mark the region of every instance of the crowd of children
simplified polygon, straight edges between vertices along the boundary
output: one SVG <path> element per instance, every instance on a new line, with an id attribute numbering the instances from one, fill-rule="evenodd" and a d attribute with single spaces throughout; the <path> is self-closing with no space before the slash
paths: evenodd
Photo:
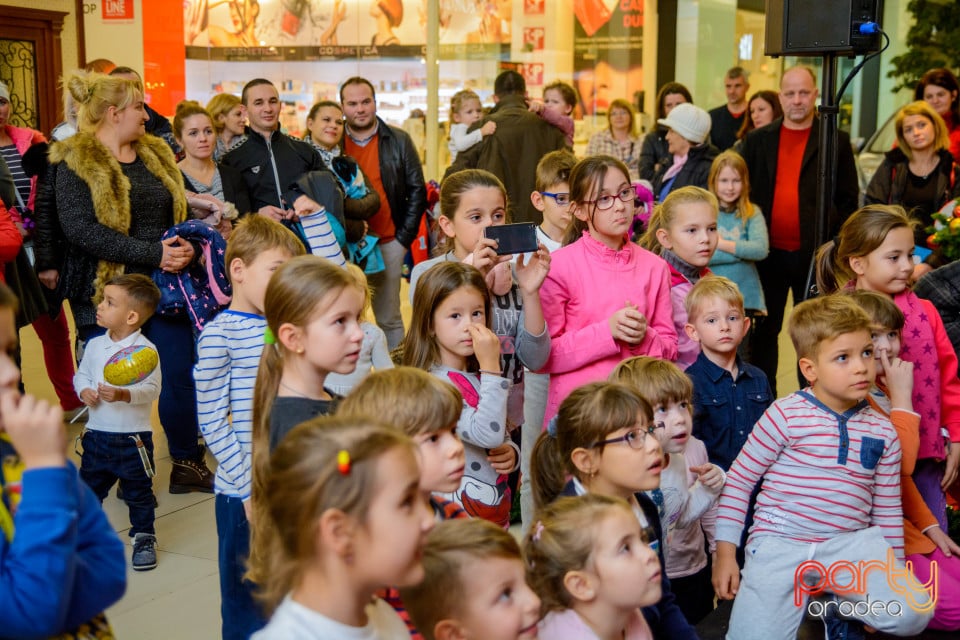
<path id="1" fill-rule="evenodd" d="M 671 192 L 656 209 L 639 244 L 631 240 L 638 195 L 627 167 L 616 158 L 557 151 L 540 160 L 531 202 L 543 215 L 534 252 L 503 256 L 485 229 L 507 223 L 507 193 L 499 179 L 482 169 L 453 172 L 440 187 L 437 256 L 415 266 L 411 275 L 412 320 L 400 348 L 388 357 L 383 333 L 363 319 L 371 295 L 362 270 L 308 254 L 293 232 L 265 216 L 244 216 L 229 236 L 225 258 L 233 299 L 199 334 L 194 374 L 200 431 L 218 465 L 214 484 L 223 638 L 628 639 L 692 639 L 719 599 L 733 599 L 729 639 L 793 637 L 805 615 L 822 618 L 829 638 L 858 638 L 866 627 L 897 635 L 960 629 L 960 547 L 947 536 L 946 497 L 960 462 L 960 400 L 957 359 L 935 307 L 911 293 L 913 223 L 899 207 L 870 205 L 854 213 L 817 257 L 820 297 L 797 304 L 788 325 L 806 387 L 780 399 L 743 349 L 752 326 L 765 312 L 755 264 L 769 250 L 764 218 L 749 200 L 749 178 L 741 156 L 726 151 L 713 162 L 708 190 L 688 186 Z M 106 283 L 96 317 L 105 334 L 88 342 L 74 384 L 89 412 L 79 473 L 66 459 L 60 411 L 17 391 L 19 373 L 7 354 L 16 348 L 13 296 L 0 287 L 0 447 L 4 452 L 0 499 L 0 589 L 12 614 L 5 629 L 16 637 L 53 636 L 86 625 L 110 626 L 101 614 L 124 590 L 123 550 L 98 506 L 118 479 L 130 512 L 134 570 L 156 567 L 150 409 L 161 384 L 156 360 L 122 385 L 104 378 L 117 351 L 157 353 L 139 331 L 154 311 L 160 292 L 146 276 L 120 275 Z M 460 152 L 490 134 L 475 93 L 462 90 L 451 102 L 451 153 Z M 563 129 L 577 99 L 556 83 L 533 110 Z M 508 533 L 519 471 L 522 535 Z M 857 562 L 885 570 L 856 572 Z"/>

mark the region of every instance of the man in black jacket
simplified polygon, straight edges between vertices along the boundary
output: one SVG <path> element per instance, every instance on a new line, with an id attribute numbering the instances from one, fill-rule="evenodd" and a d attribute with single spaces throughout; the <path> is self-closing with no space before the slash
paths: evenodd
<path id="1" fill-rule="evenodd" d="M 403 325 L 400 309 L 400 281 L 405 253 L 415 238 L 426 206 L 426 189 L 419 154 L 408 134 L 401 129 L 388 125 L 376 115 L 375 91 L 373 85 L 363 77 L 351 77 L 342 84 L 340 95 L 347 126 L 343 143 L 345 153 L 356 160 L 380 198 L 380 209 L 368 221 L 370 232 L 378 236 L 386 270 L 370 276 L 369 281 L 373 289 L 372 305 L 377 323 L 386 335 L 389 349 L 397 347 L 403 338 Z"/>
<path id="2" fill-rule="evenodd" d="M 751 189 L 750 197 L 766 217 L 770 240 L 770 252 L 768 258 L 757 264 L 768 313 L 767 318 L 756 327 L 752 342 L 752 362 L 765 372 L 775 394 L 778 363 L 778 336 L 781 330 L 788 291 L 792 291 L 795 304 L 805 299 L 808 270 L 816 248 L 814 234 L 817 192 L 817 159 L 819 152 L 819 122 L 815 116 L 817 94 L 815 73 L 807 67 L 797 66 L 786 71 L 782 77 L 780 97 L 785 117 L 753 131 L 745 138 L 742 153 L 749 170 Z M 830 204 L 827 230 L 830 235 L 835 234 L 844 220 L 857 208 L 859 196 L 858 181 L 849 135 L 841 130 L 838 134 L 834 197 Z"/>
<path id="3" fill-rule="evenodd" d="M 227 153 L 221 163 L 239 170 L 246 184 L 252 209 L 260 214 L 279 221 L 315 212 L 320 206 L 304 194 L 296 183 L 307 172 L 326 169 L 321 158 L 309 143 L 291 137 L 280 131 L 279 120 L 281 105 L 276 87 L 268 80 L 260 78 L 249 81 L 243 88 L 241 100 L 250 123 L 246 131 L 246 139 Z"/>

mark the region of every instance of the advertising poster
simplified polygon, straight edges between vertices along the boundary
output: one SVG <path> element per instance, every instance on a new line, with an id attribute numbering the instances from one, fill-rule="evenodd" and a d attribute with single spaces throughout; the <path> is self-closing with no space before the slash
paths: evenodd
<path id="1" fill-rule="evenodd" d="M 644 19 L 643 0 L 574 0 L 574 82 L 580 96 L 582 112 L 586 115 L 605 113 L 611 101 L 617 98 L 627 99 L 636 105 L 638 92 L 642 91 L 642 40 Z"/>
<path id="2" fill-rule="evenodd" d="M 312 60 L 349 58 L 418 57 L 425 55 L 427 0 L 184 0 L 184 42 L 187 49 L 187 58 L 221 60 Z M 512 25 L 512 0 L 440 0 L 440 33 L 441 57 L 499 54 L 509 49 Z"/>

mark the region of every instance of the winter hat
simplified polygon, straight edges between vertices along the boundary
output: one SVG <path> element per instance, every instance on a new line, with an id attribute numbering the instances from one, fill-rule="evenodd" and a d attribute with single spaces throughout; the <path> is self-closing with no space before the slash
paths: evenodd
<path id="1" fill-rule="evenodd" d="M 8 88 L 6 84 L 0 81 L 0 98 L 2 98 L 9 102 L 10 100 L 10 93 Z"/>
<path id="2" fill-rule="evenodd" d="M 711 124 L 711 118 L 706 111 L 690 103 L 681 103 L 672 109 L 666 118 L 658 119 L 658 123 L 673 130 L 687 140 L 695 144 L 701 144 L 706 140 L 710 132 Z"/>

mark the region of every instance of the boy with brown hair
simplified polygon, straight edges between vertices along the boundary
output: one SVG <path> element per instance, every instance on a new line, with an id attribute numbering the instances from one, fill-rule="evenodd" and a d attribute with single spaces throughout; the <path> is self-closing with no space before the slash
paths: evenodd
<path id="1" fill-rule="evenodd" d="M 789 321 L 790 335 L 799 358 L 799 368 L 811 387 L 777 400 L 760 418 L 730 470 L 721 497 L 716 531 L 717 551 L 712 580 L 719 598 L 734 599 L 728 637 L 744 640 L 794 636 L 805 613 L 822 618 L 830 638 L 843 637 L 861 622 L 887 634 L 907 636 L 921 632 L 932 617 L 932 596 L 904 567 L 899 471 L 902 454 L 897 434 L 889 420 L 865 400 L 874 383 L 876 368 L 869 316 L 849 296 L 833 295 L 807 300 L 796 307 Z M 753 525 L 745 547 L 746 559 L 742 581 L 734 552 L 740 542 L 750 495 L 761 479 Z M 850 568 L 879 565 L 886 569 L 852 574 Z M 809 596 L 825 592 L 827 596 L 811 601 Z"/>
<path id="2" fill-rule="evenodd" d="M 751 318 L 745 314 L 743 298 L 735 283 L 725 277 L 712 275 L 701 279 L 691 290 L 685 300 L 688 321 L 685 327 L 688 336 L 700 344 L 700 352 L 696 360 L 685 372 L 693 383 L 693 434 L 705 444 L 710 461 L 726 471 L 739 453 L 756 422 L 774 399 L 769 383 L 762 370 L 742 360 L 737 349 L 748 334 Z"/>
<path id="3" fill-rule="evenodd" d="M 552 252 L 560 248 L 563 236 L 571 218 L 570 208 L 569 179 L 570 172 L 577 161 L 573 153 L 565 149 L 548 153 L 541 158 L 536 168 L 535 190 L 530 194 L 532 205 L 543 214 L 543 221 L 537 229 L 538 239 Z"/>
<path id="4" fill-rule="evenodd" d="M 112 278 L 104 287 L 102 301 L 97 305 L 96 322 L 107 332 L 88 341 L 74 379 L 75 390 L 90 412 L 87 425 L 81 436 L 83 445 L 81 457 L 80 475 L 102 502 L 113 485 L 119 481 L 129 511 L 131 526 L 128 534 L 133 540 L 132 566 L 137 572 L 156 568 L 155 508 L 152 487 L 154 446 L 151 422 L 152 403 L 160 396 L 161 374 L 156 348 L 139 330 L 153 314 L 160 299 L 160 291 L 150 278 L 141 274 L 126 274 Z M 152 370 L 141 372 L 141 379 L 123 386 L 106 384 L 105 367 L 110 365 L 110 361 L 124 351 L 130 351 L 128 359 L 146 370 L 152 361 Z"/>
<path id="5" fill-rule="evenodd" d="M 280 265 L 304 252 L 304 246 L 289 229 L 265 216 L 249 214 L 238 223 L 228 241 L 225 259 L 232 288 L 232 299 L 229 306 L 204 327 L 197 344 L 197 363 L 194 370 L 197 394 L 197 411 L 200 428 L 209 449 L 218 462 L 214 486 L 220 574 L 222 628 L 223 638 L 247 638 L 266 623 L 251 596 L 252 583 L 243 579 L 249 552 L 249 529 L 252 465 L 252 418 L 254 387 L 267 325 L 263 316 L 265 291 L 270 278 Z"/>
<path id="6" fill-rule="evenodd" d="M 461 519 L 439 523 L 428 536 L 423 554 L 424 578 L 420 585 L 401 589 L 400 594 L 413 620 L 426 640 L 457 640 L 463 638 L 483 638 L 487 640 L 514 640 L 537 637 L 540 600 L 526 584 L 525 569 L 517 540 L 507 532 L 490 522 L 480 519 Z M 509 601 L 500 600 L 503 594 L 510 594 Z"/>

